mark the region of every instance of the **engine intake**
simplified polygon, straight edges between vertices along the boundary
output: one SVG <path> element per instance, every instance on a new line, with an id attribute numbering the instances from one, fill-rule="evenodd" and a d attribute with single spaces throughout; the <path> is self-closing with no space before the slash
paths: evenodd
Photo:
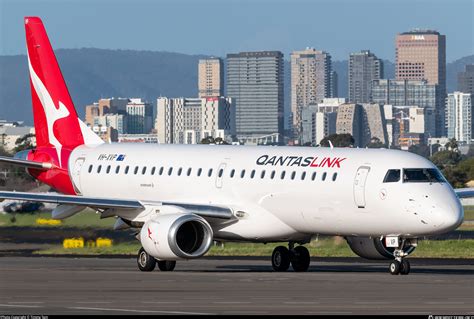
<path id="1" fill-rule="evenodd" d="M 350 247 L 353 252 L 362 258 L 374 260 L 390 259 L 394 259 L 394 248 L 386 247 L 384 241 L 379 238 L 363 237 L 346 237 L 346 240 Z M 411 245 L 406 245 L 403 250 L 408 254 L 412 253 L 414 251 L 415 247 Z"/>
<path id="2" fill-rule="evenodd" d="M 183 213 L 173 213 L 160 215 L 153 218 L 146 222 L 143 226 L 140 233 L 140 239 L 143 247 L 148 254 L 160 260 L 192 259 L 201 257 L 210 249 L 213 238 L 213 234 L 212 229 L 205 219 L 195 214 Z"/>

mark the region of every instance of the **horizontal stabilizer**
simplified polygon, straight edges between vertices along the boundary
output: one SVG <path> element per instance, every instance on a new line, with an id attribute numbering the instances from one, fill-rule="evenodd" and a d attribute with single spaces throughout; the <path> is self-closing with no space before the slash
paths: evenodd
<path id="1" fill-rule="evenodd" d="M 29 168 L 32 168 L 42 170 L 47 170 L 53 168 L 54 166 L 53 164 L 46 162 L 38 162 L 21 159 L 20 159 L 9 157 L 0 156 L 0 163 L 5 163 L 13 165 L 17 165 Z"/>
<path id="2" fill-rule="evenodd" d="M 461 198 L 469 198 L 474 197 L 474 188 L 459 188 L 454 190 L 458 197 Z"/>

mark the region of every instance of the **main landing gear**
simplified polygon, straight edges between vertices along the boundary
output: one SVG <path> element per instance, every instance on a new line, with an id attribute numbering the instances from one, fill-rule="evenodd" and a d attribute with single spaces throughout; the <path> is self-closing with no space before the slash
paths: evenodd
<path id="1" fill-rule="evenodd" d="M 162 260 L 157 260 L 153 257 L 148 254 L 143 248 L 141 248 L 138 253 L 137 260 L 137 262 L 139 270 L 148 272 L 154 270 L 156 266 L 156 264 L 158 264 L 158 268 L 162 271 L 173 271 L 176 265 L 176 261 Z"/>
<path id="2" fill-rule="evenodd" d="M 408 255 L 404 250 L 405 243 L 405 239 L 402 239 L 400 245 L 394 251 L 395 260 L 391 262 L 389 268 L 389 272 L 393 275 L 397 275 L 399 274 L 404 275 L 408 275 L 410 271 L 410 264 L 408 260 L 404 259 Z"/>
<path id="3" fill-rule="evenodd" d="M 289 249 L 283 246 L 279 246 L 275 248 L 272 254 L 272 266 L 275 271 L 282 272 L 287 271 L 291 263 L 294 272 L 304 272 L 308 270 L 310 262 L 310 255 L 308 250 L 305 246 L 300 246 L 294 247 L 294 243 L 290 241 L 289 245 Z"/>

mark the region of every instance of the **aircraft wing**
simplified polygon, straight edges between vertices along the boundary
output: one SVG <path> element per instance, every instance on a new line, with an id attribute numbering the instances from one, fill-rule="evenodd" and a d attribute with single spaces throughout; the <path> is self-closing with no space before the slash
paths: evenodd
<path id="1" fill-rule="evenodd" d="M 90 197 L 58 194 L 52 193 L 36 193 L 18 192 L 0 191 L 0 199 L 8 199 L 51 203 L 67 205 L 71 205 L 87 207 L 108 209 L 106 208 L 135 209 L 144 208 L 140 201 L 136 200 L 131 200 L 113 199 Z"/>
<path id="2" fill-rule="evenodd" d="M 474 188 L 459 188 L 454 190 L 458 197 L 461 198 L 469 198 L 474 197 Z"/>
<path id="3" fill-rule="evenodd" d="M 226 219 L 231 219 L 233 215 L 231 208 L 214 205 L 207 205 L 172 202 L 143 202 L 139 200 L 127 199 L 114 199 L 60 194 L 54 193 L 38 193 L 18 192 L 0 191 L 0 199 L 7 199 L 50 203 L 59 204 L 58 208 L 53 211 L 53 217 L 60 219 L 68 217 L 80 211 L 86 207 L 105 210 L 110 209 L 130 210 L 139 209 L 143 209 L 147 206 L 165 206 L 167 205 L 178 206 L 194 214 L 209 218 Z"/>

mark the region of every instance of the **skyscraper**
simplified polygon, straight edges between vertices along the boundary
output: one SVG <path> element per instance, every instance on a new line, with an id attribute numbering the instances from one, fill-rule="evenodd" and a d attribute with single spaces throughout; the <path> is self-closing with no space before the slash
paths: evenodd
<path id="1" fill-rule="evenodd" d="M 337 76 L 332 70 L 331 58 L 330 54 L 324 51 L 319 51 L 312 48 L 306 48 L 305 50 L 299 51 L 294 51 L 291 55 L 291 107 L 293 122 L 293 131 L 296 137 L 301 137 L 301 115 L 302 109 L 320 102 L 325 98 L 331 97 L 336 94 L 337 86 L 332 85 L 332 79 L 337 80 Z"/>
<path id="2" fill-rule="evenodd" d="M 465 66 L 465 71 L 458 73 L 458 91 L 465 93 L 469 93 L 474 94 L 474 65 L 470 64 Z"/>
<path id="3" fill-rule="evenodd" d="M 372 53 L 368 50 L 364 50 L 357 53 L 351 53 L 349 61 L 349 102 L 354 103 L 366 103 L 370 102 L 372 84 L 374 80 L 378 80 L 383 78 L 383 63 L 381 59 L 379 59 Z"/>
<path id="4" fill-rule="evenodd" d="M 445 134 L 444 117 L 445 114 L 444 109 L 445 105 L 444 102 L 446 94 L 446 36 L 436 31 L 415 29 L 411 31 L 398 34 L 396 38 L 396 80 L 425 80 L 430 84 L 439 86 L 437 98 L 438 102 L 436 106 L 436 135 L 440 136 Z"/>
<path id="5" fill-rule="evenodd" d="M 218 58 L 211 58 L 207 59 L 203 59 L 199 60 L 198 71 L 198 81 L 199 97 L 216 97 L 223 96 L 224 83 L 223 66 L 222 59 Z"/>
<path id="6" fill-rule="evenodd" d="M 446 101 L 446 120 L 447 134 L 448 138 L 454 138 L 460 142 L 469 144 L 473 142 L 474 134 L 474 113 L 472 101 L 472 97 L 471 93 L 456 92 L 448 94 Z"/>
<path id="7" fill-rule="evenodd" d="M 260 52 L 244 52 L 227 55 L 227 79 L 226 84 L 227 86 L 226 95 L 235 99 L 235 118 L 237 138 L 244 142 L 260 143 L 265 141 L 268 142 L 279 142 L 283 132 L 283 109 L 284 105 L 283 94 L 283 54 L 278 51 L 262 51 Z"/>

